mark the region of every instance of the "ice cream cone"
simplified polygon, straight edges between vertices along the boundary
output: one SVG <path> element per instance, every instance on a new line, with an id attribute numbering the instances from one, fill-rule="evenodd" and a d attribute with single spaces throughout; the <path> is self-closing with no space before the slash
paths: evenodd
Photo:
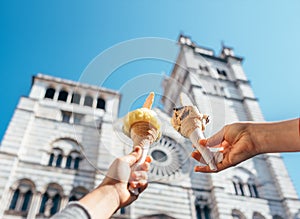
<path id="1" fill-rule="evenodd" d="M 133 142 L 133 146 L 139 146 L 143 149 L 141 158 L 137 162 L 132 168 L 133 172 L 140 165 L 145 162 L 146 157 L 148 153 L 151 144 L 152 144 L 159 139 L 161 134 L 160 127 L 160 123 L 156 117 L 156 113 L 151 110 L 154 98 L 154 94 L 155 93 L 151 92 L 144 103 L 143 107 L 129 113 L 125 116 L 124 121 L 123 130 L 125 134 L 131 138 Z M 136 195 L 138 194 L 138 190 L 133 188 L 129 187 L 130 192 Z"/>
<path id="2" fill-rule="evenodd" d="M 137 122 L 132 125 L 130 131 L 130 136 L 135 146 L 138 145 L 142 147 L 142 149 L 145 145 L 146 144 L 152 144 L 158 137 L 159 132 L 158 131 L 151 123 L 145 122 Z"/>
<path id="3" fill-rule="evenodd" d="M 200 144 L 200 140 L 205 138 L 203 131 L 205 130 L 205 126 L 209 121 L 208 116 L 204 114 L 201 114 L 195 106 L 186 106 L 178 108 L 174 108 L 174 112 L 171 121 L 172 125 L 179 133 L 185 137 L 190 139 L 195 147 L 200 153 L 202 156 L 204 164 L 208 164 L 211 170 L 217 170 L 216 163 L 220 162 L 223 158 L 222 154 L 218 151 L 214 152 L 210 151 L 208 147 Z"/>

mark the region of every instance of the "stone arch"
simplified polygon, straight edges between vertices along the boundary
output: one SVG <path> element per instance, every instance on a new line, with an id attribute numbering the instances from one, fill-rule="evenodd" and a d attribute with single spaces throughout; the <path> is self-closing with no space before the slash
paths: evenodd
<path id="1" fill-rule="evenodd" d="M 11 187 L 8 198 L 8 211 L 11 212 L 19 214 L 23 216 L 26 216 L 29 210 L 32 201 L 33 195 L 36 191 L 36 186 L 30 179 L 24 178 L 16 181 Z"/>
<path id="2" fill-rule="evenodd" d="M 253 217 L 251 218 L 256 219 L 265 219 L 265 218 L 262 214 L 258 212 L 254 212 L 253 215 Z"/>
<path id="3" fill-rule="evenodd" d="M 54 99 L 54 96 L 56 91 L 54 87 L 53 86 L 49 86 L 46 90 L 45 93 L 44 98 L 53 99 Z"/>
<path id="4" fill-rule="evenodd" d="M 69 197 L 69 201 L 76 201 L 83 197 L 85 195 L 89 192 L 89 190 L 82 186 L 76 186 L 78 187 L 73 188 L 70 193 Z"/>
<path id="5" fill-rule="evenodd" d="M 105 99 L 104 99 L 100 97 L 98 97 L 97 100 L 97 104 L 96 108 L 105 110 L 106 108 L 106 103 Z"/>
<path id="6" fill-rule="evenodd" d="M 62 88 L 59 92 L 58 99 L 56 100 L 60 101 L 67 102 L 68 97 L 69 93 L 67 90 L 68 89 Z"/>
<path id="7" fill-rule="evenodd" d="M 243 212 L 237 209 L 233 209 L 232 212 L 232 218 L 235 219 L 246 219 L 245 215 L 242 213 Z"/>
<path id="8" fill-rule="evenodd" d="M 61 201 L 64 196 L 64 192 L 62 186 L 56 183 L 49 183 L 42 194 L 41 201 L 39 208 L 39 214 L 48 217 L 52 215 L 53 215 L 60 210 L 61 205 Z"/>

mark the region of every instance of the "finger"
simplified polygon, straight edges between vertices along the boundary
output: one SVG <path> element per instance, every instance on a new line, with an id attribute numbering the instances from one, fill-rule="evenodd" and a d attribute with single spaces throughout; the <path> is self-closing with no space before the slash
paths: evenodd
<path id="1" fill-rule="evenodd" d="M 200 145 L 205 146 L 206 146 L 208 140 L 206 139 L 200 139 L 199 142 Z"/>
<path id="2" fill-rule="evenodd" d="M 209 166 L 195 166 L 194 169 L 195 173 L 196 172 L 211 173 L 218 172 L 223 170 L 229 167 L 230 166 L 226 166 L 221 162 L 222 163 L 218 163 L 217 166 L 217 170 L 211 170 Z"/>
<path id="3" fill-rule="evenodd" d="M 202 157 L 199 151 L 193 151 L 191 154 L 191 155 L 195 160 L 200 161 L 201 157 Z"/>
<path id="4" fill-rule="evenodd" d="M 146 179 L 148 179 L 148 175 L 147 174 L 145 171 L 136 171 L 132 173 L 132 181 L 148 180 Z"/>
<path id="5" fill-rule="evenodd" d="M 135 170 L 138 170 L 147 171 L 145 172 L 149 171 L 150 167 L 150 163 L 146 162 L 142 164 Z"/>
<path id="6" fill-rule="evenodd" d="M 194 169 L 195 172 L 198 172 L 209 173 L 213 171 L 208 167 L 210 166 L 195 166 Z"/>
<path id="7" fill-rule="evenodd" d="M 221 129 L 221 130 L 209 138 L 207 140 L 206 146 L 209 147 L 219 146 L 222 142 L 224 138 L 224 128 Z"/>
<path id="8" fill-rule="evenodd" d="M 122 161 L 126 162 L 131 166 L 141 157 L 142 153 L 142 148 L 139 146 L 135 146 L 133 152 L 132 152 L 129 154 L 121 158 Z"/>
<path id="9" fill-rule="evenodd" d="M 148 184 L 147 181 L 145 184 L 141 184 L 139 188 L 139 192 L 141 193 L 147 188 Z"/>
<path id="10" fill-rule="evenodd" d="M 145 162 L 151 163 L 153 161 L 152 157 L 148 155 L 145 160 Z"/>
<path id="11" fill-rule="evenodd" d="M 129 185 L 133 188 L 139 188 L 144 186 L 148 183 L 147 180 L 145 180 L 141 179 L 143 180 L 138 180 L 129 182 Z"/>

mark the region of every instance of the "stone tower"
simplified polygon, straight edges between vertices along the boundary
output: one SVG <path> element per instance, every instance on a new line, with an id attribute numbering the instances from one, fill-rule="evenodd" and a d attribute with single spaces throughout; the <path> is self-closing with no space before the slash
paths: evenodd
<path id="1" fill-rule="evenodd" d="M 264 121 L 257 99 L 252 91 L 250 83 L 245 74 L 242 67 L 242 58 L 235 55 L 233 49 L 223 46 L 220 55 L 216 56 L 212 50 L 200 46 L 193 42 L 190 37 L 181 35 L 178 40 L 180 50 L 170 78 L 164 82 L 164 94 L 163 103 L 166 114 L 171 115 L 173 107 L 180 105 L 179 100 L 179 96 L 180 92 L 185 92 L 198 107 L 200 112 L 210 114 L 212 122 L 208 128 L 206 135 L 210 135 L 221 129 L 223 125 L 241 120 Z M 197 218 L 209 218 L 204 212 L 206 207 L 210 210 L 210 218 L 287 218 L 293 219 L 299 217 L 300 202 L 297 194 L 289 177 L 280 154 L 268 154 L 258 156 L 235 167 L 217 174 L 205 174 L 191 175 L 191 193 L 194 195 L 192 199 L 196 207 L 197 214 L 203 214 Z M 208 191 L 206 195 L 204 191 Z"/>

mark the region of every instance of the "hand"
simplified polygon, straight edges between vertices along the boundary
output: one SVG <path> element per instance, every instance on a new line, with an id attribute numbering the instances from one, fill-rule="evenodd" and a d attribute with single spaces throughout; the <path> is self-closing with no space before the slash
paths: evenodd
<path id="1" fill-rule="evenodd" d="M 134 188 L 138 188 L 140 193 L 144 191 L 147 186 L 147 172 L 150 166 L 151 158 L 147 157 L 145 162 L 136 169 L 133 173 L 130 168 L 139 160 L 142 154 L 142 147 L 135 147 L 133 152 L 128 155 L 118 158 L 113 162 L 108 171 L 106 176 L 101 184 L 95 189 L 89 193 L 81 199 L 79 201 L 87 210 L 92 218 L 105 219 L 110 217 L 116 210 L 129 204 L 136 200 L 139 196 L 134 195 L 129 192 L 128 187 L 130 185 Z"/>
<path id="2" fill-rule="evenodd" d="M 115 194 L 117 194 L 119 204 L 119 208 L 123 207 L 130 204 L 139 197 L 129 192 L 128 188 L 129 184 L 132 188 L 138 188 L 139 192 L 140 193 L 144 191 L 148 185 L 147 180 L 148 176 L 146 171 L 148 171 L 150 165 L 151 159 L 148 155 L 145 162 L 132 172 L 131 167 L 139 160 L 142 155 L 142 148 L 138 146 L 134 147 L 134 151 L 127 155 L 122 157 L 115 160 L 110 167 L 106 176 L 100 186 L 112 185 L 115 190 Z"/>
<path id="3" fill-rule="evenodd" d="M 217 172 L 225 169 L 229 167 L 234 166 L 245 160 L 246 160 L 260 153 L 258 151 L 254 143 L 249 129 L 251 123 L 235 123 L 233 124 L 224 126 L 222 130 L 206 140 L 201 140 L 201 144 L 207 147 L 222 147 L 224 148 L 222 152 L 224 157 L 222 161 L 217 164 L 217 170 L 213 171 L 207 166 L 197 166 L 193 169 L 197 172 Z M 201 158 L 201 154 L 197 151 L 194 151 L 191 156 L 199 162 Z"/>

